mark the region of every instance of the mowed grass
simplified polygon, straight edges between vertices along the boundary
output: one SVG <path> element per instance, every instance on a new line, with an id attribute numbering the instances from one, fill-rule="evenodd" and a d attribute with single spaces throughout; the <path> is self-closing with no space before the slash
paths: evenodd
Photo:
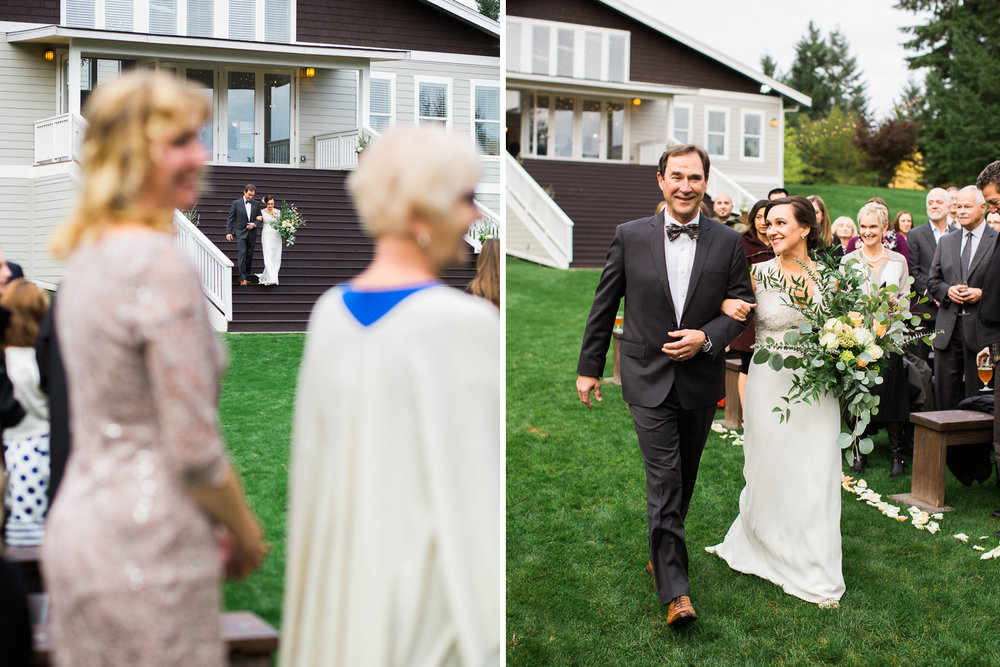
<path id="1" fill-rule="evenodd" d="M 703 548 L 721 542 L 737 512 L 742 485 L 743 450 L 712 434 L 706 448 L 686 527 L 693 600 L 700 620 L 680 633 L 669 628 L 645 569 L 647 558 L 644 471 L 633 427 L 618 387 L 603 384 L 604 401 L 589 412 L 577 400 L 574 387 L 576 358 L 599 271 L 557 271 L 507 258 L 507 663 L 516 665 L 1000 665 L 997 600 L 1000 560 L 982 561 L 972 542 L 993 549 L 1000 522 L 988 515 L 1000 505 L 1000 493 L 992 481 L 966 489 L 949 476 L 946 500 L 957 509 L 940 520 L 941 531 L 933 535 L 887 518 L 846 492 L 842 495 L 843 566 L 847 589 L 839 610 L 823 610 L 787 595 L 770 582 L 734 572 Z M 888 480 L 889 460 L 885 438 L 881 433 L 864 478 L 881 495 L 909 491 L 910 476 Z M 967 545 L 951 536 L 961 531 L 972 537 Z M 798 500 L 790 487 L 787 503 Z"/>
<path id="2" fill-rule="evenodd" d="M 241 479 L 249 504 L 263 527 L 270 549 L 262 568 L 245 580 L 228 582 L 225 587 L 225 605 L 227 610 L 250 609 L 280 630 L 285 567 L 286 525 L 288 502 L 288 469 L 296 383 L 305 338 L 303 334 L 230 334 L 223 337 L 229 351 L 230 365 L 223 382 L 219 411 L 221 431 L 231 460 Z"/>
<path id="3" fill-rule="evenodd" d="M 826 205 L 832 220 L 840 216 L 846 216 L 856 221 L 859 210 L 869 198 L 877 196 L 885 199 L 890 211 L 890 223 L 899 211 L 906 210 L 912 214 L 915 226 L 927 222 L 926 211 L 926 190 L 908 190 L 859 186 L 787 185 L 789 194 L 802 196 L 817 195 L 821 197 Z"/>

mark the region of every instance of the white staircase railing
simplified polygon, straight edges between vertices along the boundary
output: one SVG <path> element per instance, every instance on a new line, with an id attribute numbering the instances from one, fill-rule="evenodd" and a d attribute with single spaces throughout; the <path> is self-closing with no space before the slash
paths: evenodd
<path id="1" fill-rule="evenodd" d="M 213 243 L 180 211 L 174 210 L 174 223 L 178 233 L 175 237 L 175 243 L 196 266 L 206 297 L 228 322 L 233 320 L 232 297 L 232 272 L 233 262 Z"/>
<path id="2" fill-rule="evenodd" d="M 573 222 L 517 161 L 510 154 L 505 152 L 507 181 L 507 213 L 521 220 L 528 230 L 549 255 L 557 268 L 569 268 L 573 255 Z M 507 253 L 519 256 L 517 249 L 508 244 Z M 534 261 L 539 261 L 537 257 L 526 257 Z"/>
<path id="3" fill-rule="evenodd" d="M 358 163 L 358 154 L 357 149 L 362 136 L 366 144 L 380 137 L 379 133 L 370 127 L 366 126 L 358 129 L 318 135 L 314 139 L 316 169 L 346 170 L 355 169 Z"/>
<path id="4" fill-rule="evenodd" d="M 502 224 L 500 217 L 490 209 L 482 204 L 478 200 L 474 200 L 475 205 L 482 217 L 471 226 L 464 237 L 466 242 L 473 248 L 474 252 L 478 254 L 481 250 L 481 243 L 480 238 L 487 238 L 492 237 L 501 238 Z"/>
<path id="5" fill-rule="evenodd" d="M 49 164 L 74 160 L 80 162 L 82 158 L 82 145 L 87 123 L 81 116 L 71 113 L 66 113 L 34 122 L 34 165 L 40 165 Z"/>

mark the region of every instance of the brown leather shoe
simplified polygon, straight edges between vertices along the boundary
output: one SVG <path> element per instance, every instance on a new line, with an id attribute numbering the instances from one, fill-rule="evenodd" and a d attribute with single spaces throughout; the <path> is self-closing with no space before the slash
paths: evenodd
<path id="1" fill-rule="evenodd" d="M 650 559 L 647 563 L 646 572 L 650 577 L 654 578 L 654 586 L 655 584 L 655 580 L 653 568 L 651 561 Z"/>
<path id="2" fill-rule="evenodd" d="M 683 595 L 674 599 L 668 606 L 667 620 L 667 624 L 672 627 L 677 628 L 683 627 L 698 619 L 690 600 L 689 596 Z"/>

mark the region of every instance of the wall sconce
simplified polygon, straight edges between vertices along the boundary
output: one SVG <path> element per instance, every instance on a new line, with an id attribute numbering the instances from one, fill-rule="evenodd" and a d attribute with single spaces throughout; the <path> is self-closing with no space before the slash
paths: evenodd
<path id="1" fill-rule="evenodd" d="M 46 62 L 51 62 L 55 60 L 55 51 L 52 49 L 46 49 L 44 52 L 44 58 Z"/>
<path id="2" fill-rule="evenodd" d="M 306 78 L 311 78 L 315 76 L 315 67 L 305 67 L 302 71 L 303 76 L 308 77 Z"/>
<path id="3" fill-rule="evenodd" d="M 639 98 L 633 98 L 632 101 L 632 105 L 634 106 L 638 106 L 642 104 L 642 100 Z"/>
<path id="4" fill-rule="evenodd" d="M 773 127 L 777 127 L 778 125 L 778 121 L 776 118 L 772 118 L 770 121 L 770 126 Z"/>

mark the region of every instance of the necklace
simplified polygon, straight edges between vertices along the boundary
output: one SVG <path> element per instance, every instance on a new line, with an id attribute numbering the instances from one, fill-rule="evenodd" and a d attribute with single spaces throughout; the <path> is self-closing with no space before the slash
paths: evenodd
<path id="1" fill-rule="evenodd" d="M 790 275 L 790 272 L 785 269 L 783 262 L 783 255 L 777 255 L 777 262 L 782 273 L 786 275 Z M 810 265 L 807 258 L 805 264 L 809 267 L 807 268 L 813 269 L 814 267 Z"/>
<path id="2" fill-rule="evenodd" d="M 868 256 L 863 245 L 861 249 L 861 254 L 864 258 L 867 263 L 871 266 L 878 263 L 884 258 L 887 253 L 885 246 L 881 246 L 881 252 L 877 257 L 873 259 Z"/>

